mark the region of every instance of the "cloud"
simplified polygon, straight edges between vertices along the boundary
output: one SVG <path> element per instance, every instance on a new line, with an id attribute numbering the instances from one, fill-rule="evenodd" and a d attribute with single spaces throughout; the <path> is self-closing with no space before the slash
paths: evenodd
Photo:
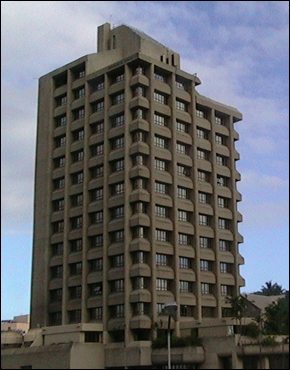
<path id="1" fill-rule="evenodd" d="M 181 54 L 182 69 L 191 73 L 197 72 L 203 83 L 198 88 L 199 92 L 211 98 L 236 107 L 244 114 L 244 120 L 237 126 L 241 139 L 238 143 L 242 157 L 248 161 L 242 165 L 242 187 L 255 189 L 257 183 L 264 182 L 265 186 L 285 186 L 279 173 L 265 174 L 256 174 L 253 165 L 257 163 L 249 160 L 252 155 L 260 158 L 273 155 L 280 147 L 285 148 L 286 141 L 285 132 L 288 126 L 287 107 L 284 102 L 283 94 L 275 94 L 272 86 L 285 89 L 284 77 L 279 69 L 269 78 L 268 73 L 262 73 L 261 69 L 280 59 L 284 60 L 287 37 L 287 23 L 285 19 L 286 2 L 233 2 L 162 2 L 92 1 L 76 2 L 72 1 L 58 2 L 53 1 L 17 2 L 3 1 L 2 5 L 2 97 L 2 150 L 3 212 L 10 215 L 4 219 L 10 220 L 15 210 L 21 215 L 18 221 L 23 222 L 26 213 L 31 218 L 36 128 L 37 88 L 37 78 L 50 71 L 83 55 L 95 52 L 97 27 L 106 22 L 111 22 L 115 26 L 124 23 L 137 28 Z M 283 171 L 284 158 L 276 157 L 282 165 L 276 168 Z"/>

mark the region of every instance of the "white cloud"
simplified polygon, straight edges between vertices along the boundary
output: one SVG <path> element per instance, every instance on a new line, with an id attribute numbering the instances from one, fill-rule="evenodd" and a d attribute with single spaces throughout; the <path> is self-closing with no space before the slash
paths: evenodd
<path id="1" fill-rule="evenodd" d="M 244 114 L 244 120 L 238 124 L 241 139 L 238 144 L 242 152 L 260 156 L 272 154 L 286 144 L 285 130 L 288 123 L 287 114 L 281 95 L 272 93 L 268 86 L 283 86 L 282 75 L 272 81 L 258 69 L 263 67 L 260 63 L 264 58 L 265 64 L 275 62 L 284 55 L 285 43 L 287 39 L 287 29 L 284 15 L 287 2 L 211 2 L 197 5 L 193 2 L 149 2 L 90 1 L 78 2 L 70 1 L 60 2 L 56 1 L 14 2 L 5 1 L 0 3 L 2 8 L 2 86 L 3 106 L 2 140 L 4 200 L 8 198 L 2 211 L 12 214 L 17 204 L 21 205 L 23 212 L 31 213 L 31 199 L 26 203 L 21 195 L 21 200 L 17 203 L 17 194 L 26 193 L 32 199 L 33 178 L 35 145 L 37 96 L 37 80 L 32 79 L 82 56 L 96 51 L 97 26 L 109 21 L 116 26 L 125 23 L 142 31 L 181 54 L 182 69 L 191 73 L 197 72 L 203 83 L 197 90 L 202 94 L 237 108 Z M 282 186 L 284 179 L 277 173 L 256 175 L 249 161 L 242 166 L 247 167 L 242 175 L 242 187 L 254 186 L 257 182 Z M 283 163 L 280 159 L 279 171 L 283 170 Z M 275 14 L 270 13 L 268 9 L 275 9 Z"/>

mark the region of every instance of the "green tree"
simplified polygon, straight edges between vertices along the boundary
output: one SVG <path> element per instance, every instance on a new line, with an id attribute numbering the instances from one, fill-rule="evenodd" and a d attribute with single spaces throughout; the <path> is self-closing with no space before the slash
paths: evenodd
<path id="1" fill-rule="evenodd" d="M 236 318 L 239 324 L 239 330 L 240 336 L 239 340 L 240 340 L 242 333 L 242 320 L 244 316 L 244 314 L 247 308 L 247 302 L 245 298 L 241 295 L 236 295 L 238 296 L 231 297 L 227 297 L 227 302 L 231 304 L 232 313 L 234 318 Z"/>
<path id="2" fill-rule="evenodd" d="M 289 292 L 285 292 L 285 298 L 281 298 L 276 302 L 274 302 L 265 308 L 265 321 L 264 326 L 265 334 L 274 335 L 289 335 Z"/>
<path id="3" fill-rule="evenodd" d="M 272 281 L 265 282 L 265 285 L 262 286 L 260 291 L 253 293 L 256 294 L 268 296 L 277 295 L 281 295 L 285 293 L 285 289 L 282 288 L 282 285 L 278 285 L 277 283 L 272 284 Z"/>

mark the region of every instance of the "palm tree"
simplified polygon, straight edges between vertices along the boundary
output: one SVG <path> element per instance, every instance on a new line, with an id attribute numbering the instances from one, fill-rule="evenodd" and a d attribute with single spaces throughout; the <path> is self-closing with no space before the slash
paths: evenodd
<path id="1" fill-rule="evenodd" d="M 234 297 L 227 297 L 226 301 L 231 304 L 232 314 L 233 312 L 233 317 L 236 318 L 239 324 L 239 330 L 240 334 L 239 341 L 239 343 L 241 338 L 242 332 L 242 320 L 244 316 L 244 314 L 247 308 L 247 302 L 245 298 L 241 295 L 238 295 Z"/>
<path id="2" fill-rule="evenodd" d="M 285 293 L 285 289 L 282 288 L 282 285 L 278 285 L 277 283 L 272 284 L 272 281 L 265 282 L 265 285 L 260 288 L 262 289 L 254 294 L 256 294 L 268 296 L 277 295 L 281 295 Z"/>

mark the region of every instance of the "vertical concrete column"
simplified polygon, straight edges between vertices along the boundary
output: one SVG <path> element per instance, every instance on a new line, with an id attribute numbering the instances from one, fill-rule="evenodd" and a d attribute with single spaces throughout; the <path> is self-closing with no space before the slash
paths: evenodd
<path id="1" fill-rule="evenodd" d="M 174 292 L 175 300 L 178 306 L 178 308 L 175 323 L 175 335 L 180 336 L 180 302 L 179 283 L 180 279 L 179 275 L 179 254 L 178 231 L 178 209 L 177 186 L 177 170 L 176 147 L 176 91 L 175 93 L 176 85 L 176 75 L 172 72 L 171 79 L 171 97 L 170 101 L 171 115 L 171 127 L 172 137 L 171 142 L 172 164 L 172 176 L 173 180 L 172 187 L 172 192 L 173 206 L 172 211 L 173 233 L 173 241 L 172 239 L 174 254 L 174 273 L 175 287 Z"/>
<path id="2" fill-rule="evenodd" d="M 109 90 L 109 78 L 107 74 L 105 74 L 104 79 L 104 144 L 104 170 L 103 205 L 104 203 L 103 212 L 103 295 L 102 299 L 103 329 L 103 340 L 104 344 L 108 344 L 109 340 L 107 325 L 109 318 L 109 308 L 107 303 L 107 298 L 109 294 L 109 283 L 107 278 L 109 269 L 108 249 L 110 242 L 108 233 L 107 226 L 109 220 L 108 203 L 109 191 L 108 180 L 110 172 L 110 169 L 108 161 L 109 151 L 109 147 L 108 134 L 110 129 L 109 112 L 110 105 Z"/>
<path id="3" fill-rule="evenodd" d="M 197 138 L 196 115 L 196 102 L 195 83 L 196 82 L 192 81 L 191 86 L 191 106 L 190 113 L 192 117 L 192 124 L 189 130 L 189 133 L 192 137 L 193 146 L 192 149 L 193 171 L 193 176 L 192 180 L 195 185 L 193 191 L 194 215 L 193 219 L 194 229 L 193 246 L 195 250 L 194 270 L 196 277 L 194 292 L 196 299 L 195 319 L 199 321 L 202 319 L 201 296 L 201 279 L 200 264 L 199 229 L 198 224 L 199 220 L 198 209 L 198 177 L 197 154 L 197 143 L 196 136 Z"/>

